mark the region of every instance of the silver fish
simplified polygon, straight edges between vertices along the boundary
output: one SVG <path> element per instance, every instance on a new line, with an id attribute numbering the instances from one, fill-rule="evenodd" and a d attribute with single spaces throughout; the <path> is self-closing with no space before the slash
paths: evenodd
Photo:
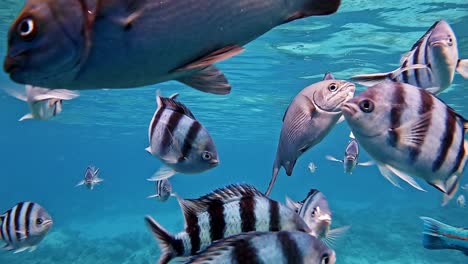
<path id="1" fill-rule="evenodd" d="M 148 226 L 159 242 L 162 253 L 158 263 L 168 263 L 172 258 L 193 255 L 209 246 L 214 241 L 244 232 L 257 231 L 278 231 L 282 230 L 310 232 L 309 227 L 293 210 L 267 197 L 251 185 L 229 185 L 197 199 L 186 199 L 178 198 L 185 220 L 185 230 L 175 235 L 170 233 L 149 216 L 145 219 Z"/>
<path id="2" fill-rule="evenodd" d="M 311 85 L 305 88 L 296 96 L 288 107 L 284 115 L 282 127 L 271 179 L 267 190 L 265 194 L 269 195 L 271 192 L 281 166 L 284 167 L 288 176 L 292 174 L 297 159 L 305 152 L 312 147 L 320 142 L 330 131 L 342 116 L 341 107 L 343 103 L 353 97 L 355 90 L 355 85 L 349 82 L 339 80 L 335 80 L 331 74 L 327 73 L 322 81 Z"/>
<path id="3" fill-rule="evenodd" d="M 351 79 L 363 85 L 370 86 L 375 84 L 384 80 L 389 80 L 406 83 L 428 90 L 432 93 L 437 94 L 443 91 L 451 85 L 456 70 L 465 78 L 468 78 L 468 59 L 459 59 L 457 41 L 455 34 L 449 24 L 443 20 L 434 23 L 432 27 L 414 44 L 410 51 L 403 56 L 400 62 L 401 66 L 393 72 L 353 76 Z"/>
<path id="4" fill-rule="evenodd" d="M 16 90 L 10 89 L 4 89 L 8 94 L 18 99 L 27 103 L 32 113 L 29 113 L 20 118 L 19 121 L 30 119 L 34 119 L 47 120 L 57 115 L 62 112 L 62 108 L 63 100 L 70 100 L 75 98 L 79 96 L 77 92 L 61 89 L 52 90 L 38 87 L 34 87 L 30 85 L 25 85 L 25 94 L 21 93 Z"/>
<path id="5" fill-rule="evenodd" d="M 423 246 L 427 249 L 435 250 L 446 249 L 458 250 L 468 256 L 468 228 L 459 228 L 448 225 L 428 217 L 419 217 L 424 221 L 423 240 Z"/>
<path id="6" fill-rule="evenodd" d="M 84 176 L 84 180 L 80 181 L 75 187 L 85 185 L 88 189 L 93 190 L 95 185 L 96 185 L 104 181 L 103 179 L 99 178 L 99 168 L 97 168 L 93 166 L 88 166 L 85 172 Z"/>
<path id="7" fill-rule="evenodd" d="M 205 250 L 188 260 L 185 264 L 236 264 L 245 263 L 260 264 L 264 263 L 287 264 L 296 264 L 300 263 L 307 264 L 334 264 L 336 260 L 336 255 L 334 251 L 326 246 L 323 242 L 313 236 L 302 232 L 292 231 L 282 231 L 278 232 L 254 232 L 244 233 L 217 241 Z"/>
<path id="8" fill-rule="evenodd" d="M 464 195 L 462 193 L 461 196 L 460 194 L 456 200 L 458 206 L 464 208 L 466 205 L 466 200 Z"/>
<path id="9" fill-rule="evenodd" d="M 149 153 L 158 158 L 166 165 L 159 170 L 148 180 L 155 181 L 170 178 L 177 173 L 193 174 L 205 171 L 217 166 L 219 163 L 219 159 L 214 142 L 205 127 L 197 120 L 189 109 L 184 105 L 176 100 L 178 93 L 167 98 L 160 96 L 158 90 L 157 99 L 157 109 L 150 123 L 148 133 L 150 146 L 146 149 Z"/>
<path id="10" fill-rule="evenodd" d="M 176 195 L 172 194 L 172 186 L 167 178 L 163 180 L 160 180 L 156 181 L 156 194 L 148 196 L 148 198 L 156 198 L 160 201 L 162 202 L 167 201 L 170 196 L 174 196 Z"/>
<path id="11" fill-rule="evenodd" d="M 443 204 L 445 205 L 453 196 L 456 192 L 465 167 L 468 150 L 467 143 L 464 138 L 468 125 L 466 120 L 443 102 L 427 91 L 408 84 L 386 81 L 367 89 L 343 105 L 342 111 L 353 133 L 362 146 L 376 162 L 381 174 L 399 188 L 395 175 L 419 190 L 425 190 L 410 176 L 418 176 L 445 194 Z"/>
<path id="12" fill-rule="evenodd" d="M 231 88 L 222 72 L 212 64 L 233 56 L 243 51 L 243 46 L 277 26 L 294 20 L 309 16 L 327 15 L 336 12 L 340 4 L 340 0 L 200 0 L 179 1 L 157 0 L 27 0 L 22 10 L 10 28 L 8 38 L 8 52 L 4 62 L 4 69 L 15 82 L 46 87 L 53 89 L 63 87 L 71 89 L 126 88 L 150 85 L 171 80 L 176 80 L 201 91 L 218 94 L 228 94 Z"/>
<path id="13" fill-rule="evenodd" d="M 374 164 L 372 161 L 362 162 L 363 163 L 358 162 L 359 150 L 359 145 L 353 134 L 351 132 L 350 137 L 351 139 L 346 147 L 343 160 L 340 160 L 332 156 L 328 155 L 326 157 L 328 160 L 343 163 L 344 171 L 345 173 L 352 174 L 352 172 L 357 165 L 362 166 L 370 166 Z"/>
<path id="14" fill-rule="evenodd" d="M 18 253 L 29 249 L 29 253 L 35 250 L 37 246 L 43 239 L 51 228 L 53 223 L 52 219 L 43 207 L 36 203 L 30 202 L 21 202 L 0 216 L 0 240 L 5 243 L 3 249 L 12 251 L 13 250 Z"/>

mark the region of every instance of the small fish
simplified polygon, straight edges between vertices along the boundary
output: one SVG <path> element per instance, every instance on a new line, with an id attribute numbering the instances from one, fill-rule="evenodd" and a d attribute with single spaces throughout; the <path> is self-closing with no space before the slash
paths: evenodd
<path id="1" fill-rule="evenodd" d="M 311 173 L 315 173 L 316 169 L 317 169 L 316 165 L 312 162 L 310 162 L 308 166 L 308 168 Z"/>
<path id="2" fill-rule="evenodd" d="M 25 95 L 15 90 L 11 89 L 5 89 L 6 92 L 12 96 L 20 100 L 28 103 L 31 113 L 29 113 L 20 118 L 19 121 L 31 119 L 47 120 L 57 115 L 62 112 L 62 108 L 63 100 L 70 100 L 75 98 L 79 96 L 77 92 L 61 89 L 52 90 L 38 87 L 34 87 L 30 85 L 25 85 Z"/>
<path id="3" fill-rule="evenodd" d="M 468 126 L 468 122 L 461 116 L 439 99 L 427 91 L 408 84 L 386 81 L 369 88 L 344 104 L 342 110 L 347 122 L 360 144 L 376 162 L 379 169 L 383 176 L 396 186 L 400 188 L 395 176 L 400 178 L 419 190 L 425 191 L 411 176 L 417 176 L 444 193 L 443 206 L 447 203 L 457 191 L 466 163 L 468 151 L 464 136 Z"/>
<path id="4" fill-rule="evenodd" d="M 242 47 L 275 27 L 304 17 L 328 15 L 336 12 L 340 5 L 341 0 L 205 0 L 201 1 L 145 0 L 80 0 L 76 1 L 62 0 L 26 0 L 23 8 L 10 27 L 8 35 L 8 49 L 3 68 L 14 82 L 52 88 L 66 87 L 73 90 L 111 88 L 128 88 L 146 86 L 173 80 L 178 81 L 201 91 L 216 94 L 228 94 L 232 88 L 223 73 L 214 64 L 234 56 L 243 51 Z"/>
<path id="5" fill-rule="evenodd" d="M 149 126 L 149 142 L 150 146 L 145 150 L 161 160 L 165 165 L 148 180 L 155 181 L 169 178 L 178 173 L 193 174 L 205 171 L 217 166 L 219 164 L 219 160 L 215 145 L 211 137 L 205 127 L 197 120 L 189 109 L 184 105 L 176 100 L 178 93 L 167 98 L 159 96 L 159 90 L 157 93 L 157 108 Z"/>
<path id="6" fill-rule="evenodd" d="M 457 199 L 456 198 L 457 205 L 463 208 L 465 207 L 466 203 L 465 196 L 463 195 L 459 195 Z"/>
<path id="7" fill-rule="evenodd" d="M 88 166 L 85 172 L 84 179 L 84 180 L 78 183 L 75 187 L 85 185 L 88 189 L 93 190 L 94 186 L 95 185 L 99 184 L 99 183 L 104 181 L 103 179 L 99 178 L 99 168 L 95 168 L 94 166 Z"/>
<path id="8" fill-rule="evenodd" d="M 436 250 L 445 249 L 449 249 L 458 250 L 462 252 L 468 256 L 468 228 L 459 228 L 450 226 L 428 217 L 419 217 L 424 221 L 423 240 L 423 246 L 427 249 Z"/>
<path id="9" fill-rule="evenodd" d="M 193 255 L 209 246 L 214 241 L 244 232 L 257 231 L 278 231 L 282 230 L 310 232 L 310 228 L 294 211 L 286 206 L 268 198 L 253 186 L 245 184 L 241 185 L 229 185 L 197 199 L 184 199 L 177 197 L 183 212 L 185 220 L 185 230 L 175 235 L 170 233 L 149 216 L 145 218 L 147 225 L 159 242 L 162 253 L 158 264 L 168 263 L 172 258 Z"/>
<path id="10" fill-rule="evenodd" d="M 311 230 L 310 234 L 315 236 L 323 240 L 328 244 L 332 244 L 345 232 L 350 228 L 350 226 L 346 226 L 330 230 L 330 227 L 332 223 L 332 214 L 327 200 L 323 193 L 316 189 L 311 189 L 304 200 L 299 202 L 294 201 L 288 197 L 286 197 L 286 205 L 297 213 L 305 222 Z"/>
<path id="11" fill-rule="evenodd" d="M 158 198 L 158 200 L 162 202 L 167 201 L 170 196 L 175 196 L 175 194 L 172 194 L 172 187 L 168 179 L 163 179 L 165 180 L 160 180 L 156 181 L 156 194 L 148 196 L 148 198 Z"/>
<path id="12" fill-rule="evenodd" d="M 21 202 L 0 216 L 0 240 L 6 244 L 2 248 L 17 253 L 22 252 L 28 249 L 30 253 L 35 250 L 37 246 L 43 239 L 51 228 L 53 223 L 52 219 L 43 207 L 36 203 L 30 202 Z"/>
<path id="13" fill-rule="evenodd" d="M 457 70 L 464 78 L 468 78 L 468 59 L 459 59 L 457 41 L 455 34 L 449 24 L 443 20 L 434 23 L 432 27 L 414 44 L 410 51 L 403 56 L 400 62 L 401 66 L 396 70 L 392 72 L 353 76 L 351 79 L 363 85 L 370 86 L 385 80 L 393 80 L 391 81 L 406 83 L 425 89 L 434 94 L 440 93 L 450 86 Z"/>
<path id="14" fill-rule="evenodd" d="M 463 190 L 467 190 L 468 192 L 468 184 L 466 184 L 461 187 Z"/>
<path id="15" fill-rule="evenodd" d="M 206 249 L 188 260 L 185 264 L 239 264 L 243 263 L 260 264 L 264 263 L 287 264 L 296 264 L 300 263 L 309 264 L 334 264 L 336 260 L 335 252 L 321 241 L 313 236 L 302 232 L 294 231 L 281 231 L 279 232 L 254 232 L 244 233 L 226 238 L 215 242 Z"/>
<path id="16" fill-rule="evenodd" d="M 359 150 L 359 146 L 357 141 L 354 137 L 354 136 L 351 131 L 350 137 L 351 139 L 347 146 L 345 150 L 344 159 L 340 160 L 332 156 L 328 155 L 326 157 L 328 160 L 343 163 L 344 171 L 345 173 L 352 174 L 353 169 L 358 165 L 361 166 L 370 166 L 374 164 L 372 161 L 369 161 L 361 163 L 358 162 Z"/>
<path id="17" fill-rule="evenodd" d="M 292 174 L 295 165 L 298 158 L 306 151 L 320 142 L 327 135 L 342 116 L 341 109 L 343 103 L 353 97 L 355 90 L 355 85 L 349 82 L 339 80 L 335 80 L 331 73 L 327 73 L 322 81 L 311 85 L 302 90 L 293 100 L 284 114 L 282 127 L 271 179 L 266 193 L 267 197 L 271 192 L 277 177 L 280 168 L 284 167 L 288 176 Z"/>

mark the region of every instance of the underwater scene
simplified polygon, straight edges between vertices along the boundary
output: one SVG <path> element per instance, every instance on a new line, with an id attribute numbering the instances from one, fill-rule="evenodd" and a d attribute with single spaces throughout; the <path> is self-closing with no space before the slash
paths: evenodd
<path id="1" fill-rule="evenodd" d="M 0 181 L 0 264 L 39 264 L 248 263 L 393 264 L 468 263 L 468 209 L 464 203 L 468 192 L 468 178 L 463 176 L 468 150 L 464 136 L 468 126 L 468 11 L 467 0 L 370 1 L 366 0 L 185 0 L 1 0 L 0 5 L 0 52 L 4 65 L 0 75 L 0 154 L 2 169 Z"/>

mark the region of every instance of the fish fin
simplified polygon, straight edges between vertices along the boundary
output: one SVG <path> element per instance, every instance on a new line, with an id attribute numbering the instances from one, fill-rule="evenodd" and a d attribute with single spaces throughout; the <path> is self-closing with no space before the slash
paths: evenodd
<path id="1" fill-rule="evenodd" d="M 389 131 L 391 137 L 396 138 L 397 142 L 401 145 L 414 148 L 418 147 L 424 143 L 424 139 L 429 129 L 431 120 L 431 113 L 429 112 L 424 114 L 416 120 L 407 122 L 407 123 L 397 128 L 391 129 Z"/>
<path id="2" fill-rule="evenodd" d="M 322 80 L 333 80 L 335 79 L 333 75 L 331 74 L 333 73 L 328 72 L 326 73 L 325 74 Z"/>
<path id="3" fill-rule="evenodd" d="M 29 247 L 29 253 L 34 252 L 37 248 L 37 246 L 33 246 Z"/>
<path id="4" fill-rule="evenodd" d="M 187 106 L 186 106 L 182 103 L 175 100 L 177 98 L 178 94 L 174 94 L 170 96 L 172 97 L 162 97 L 158 94 L 158 104 L 159 104 L 166 109 L 169 109 L 175 112 L 177 112 L 187 116 L 195 120 L 196 120 L 195 116 L 193 114 Z"/>
<path id="5" fill-rule="evenodd" d="M 357 165 L 362 166 L 371 166 L 375 164 L 375 162 L 373 161 L 366 161 L 368 162 L 364 162 L 360 163 L 362 162 L 357 163 Z"/>
<path id="6" fill-rule="evenodd" d="M 404 63 L 412 53 L 412 51 L 409 51 L 405 53 L 401 56 L 400 60 L 399 64 L 400 62 L 400 65 Z"/>
<path id="7" fill-rule="evenodd" d="M 286 202 L 286 206 L 291 209 L 295 211 L 295 212 L 299 212 L 298 211 L 302 206 L 302 204 L 298 202 L 293 201 L 292 199 L 287 196 L 285 198 Z"/>
<path id="8" fill-rule="evenodd" d="M 192 74 L 181 77 L 176 80 L 198 90 L 209 93 L 222 95 L 229 94 L 231 90 L 231 86 L 226 78 L 222 72 L 216 67 L 212 65 L 195 72 Z"/>
<path id="9" fill-rule="evenodd" d="M 16 90 L 17 89 L 8 88 L 4 88 L 4 91 L 11 96 L 16 98 L 17 99 L 22 101 L 27 102 L 27 95 Z"/>
<path id="10" fill-rule="evenodd" d="M 344 121 L 345 121 L 345 117 L 342 115 L 341 115 L 336 124 L 338 124 Z"/>
<path id="11" fill-rule="evenodd" d="M 352 131 L 351 131 L 349 135 L 349 136 L 351 139 L 355 139 L 355 137 Z"/>
<path id="12" fill-rule="evenodd" d="M 447 192 L 445 193 L 443 197 L 442 206 L 444 206 L 453 198 L 457 191 L 459 187 L 459 183 L 460 177 L 457 175 L 453 175 L 447 179 L 445 183 L 445 188 Z"/>
<path id="13" fill-rule="evenodd" d="M 267 189 L 265 193 L 266 196 L 269 196 L 272 190 L 276 180 L 278 174 L 280 169 L 279 159 L 277 157 L 273 166 L 273 168 L 272 175 Z"/>
<path id="14" fill-rule="evenodd" d="M 427 249 L 443 249 L 448 247 L 447 243 L 444 238 L 446 237 L 442 234 L 448 234 L 452 233 L 455 228 L 428 217 L 420 217 L 423 221 L 424 226 L 423 227 L 423 246 Z"/>
<path id="15" fill-rule="evenodd" d="M 441 87 L 427 87 L 429 88 L 425 88 L 423 89 L 433 94 L 437 94 L 441 89 Z"/>
<path id="16" fill-rule="evenodd" d="M 157 198 L 161 196 L 158 194 L 153 195 L 147 196 L 147 198 Z"/>
<path id="17" fill-rule="evenodd" d="M 151 147 L 150 146 L 146 148 L 145 147 L 145 151 L 149 152 L 148 153 L 152 155 L 151 151 Z"/>
<path id="18" fill-rule="evenodd" d="M 464 60 L 459 59 L 457 64 L 456 71 L 461 74 L 463 78 L 468 79 L 468 59 L 462 59 Z"/>
<path id="19" fill-rule="evenodd" d="M 174 71 L 184 71 L 196 69 L 202 69 L 212 65 L 213 64 L 232 57 L 244 51 L 245 49 L 241 47 L 236 45 L 231 45 L 233 46 L 228 46 L 221 49 L 215 51 L 199 59 L 180 68 Z"/>
<path id="20" fill-rule="evenodd" d="M 24 247 L 20 248 L 14 251 L 14 254 L 20 253 L 25 251 L 29 248 L 27 247 Z"/>
<path id="21" fill-rule="evenodd" d="M 327 233 L 326 237 L 321 240 L 330 247 L 331 247 L 335 248 L 338 241 L 351 227 L 350 225 L 341 227 L 333 229 L 332 229 Z"/>
<path id="22" fill-rule="evenodd" d="M 403 188 L 398 184 L 397 177 L 395 177 L 395 175 L 383 164 L 377 163 L 377 166 L 381 174 L 389 181 L 395 186 L 401 189 Z"/>
<path id="23" fill-rule="evenodd" d="M 179 95 L 179 93 L 175 93 L 171 95 L 167 98 L 174 100 L 176 100 Z"/>
<path id="24" fill-rule="evenodd" d="M 325 156 L 327 160 L 338 162 L 343 163 L 343 160 L 340 160 L 332 156 L 328 155 Z"/>
<path id="25" fill-rule="evenodd" d="M 327 15 L 335 13 L 338 9 L 340 5 L 341 1 L 339 0 L 306 0 L 303 4 L 298 10 L 294 10 L 292 14 L 285 18 L 284 24 L 298 19 L 299 19 L 311 16 L 318 16 Z"/>
<path id="26" fill-rule="evenodd" d="M 431 71 L 431 68 L 426 64 L 415 64 L 405 67 L 400 67 L 390 73 L 390 77 L 391 79 L 395 78 L 401 74 L 406 71 L 413 70 L 421 69 L 425 69 L 429 71 Z"/>
<path id="27" fill-rule="evenodd" d="M 150 216 L 146 216 L 145 221 L 147 226 L 153 234 L 158 241 L 161 253 L 158 263 L 169 263 L 170 260 L 177 256 L 177 254 L 173 246 L 176 239 L 173 234 L 170 233 L 158 223 Z"/>
<path id="28" fill-rule="evenodd" d="M 32 98 L 32 101 L 40 101 L 52 99 L 59 100 L 71 100 L 79 96 L 79 93 L 75 91 L 72 91 L 64 89 L 55 89 L 47 91 L 47 93 L 34 95 Z"/>
<path id="29" fill-rule="evenodd" d="M 355 82 L 364 86 L 372 86 L 384 81 L 390 78 L 392 72 L 387 72 L 385 73 L 368 74 L 358 75 L 352 76 L 350 79 Z"/>
<path id="30" fill-rule="evenodd" d="M 150 181 L 157 181 L 167 179 L 175 175 L 176 173 L 176 171 L 166 166 L 162 166 L 152 177 L 147 180 Z"/>
<path id="31" fill-rule="evenodd" d="M 84 179 L 83 181 L 80 181 L 75 187 L 81 186 L 85 184 L 85 183 Z"/>
<path id="32" fill-rule="evenodd" d="M 18 120 L 21 121 L 22 121 L 30 119 L 34 119 L 34 115 L 33 117 L 32 113 L 29 113 L 25 115 Z"/>
<path id="33" fill-rule="evenodd" d="M 412 186 L 417 189 L 421 191 L 426 192 L 414 179 L 414 178 L 399 170 L 389 165 L 386 165 L 387 168 L 395 175 L 401 179 L 405 181 Z"/>

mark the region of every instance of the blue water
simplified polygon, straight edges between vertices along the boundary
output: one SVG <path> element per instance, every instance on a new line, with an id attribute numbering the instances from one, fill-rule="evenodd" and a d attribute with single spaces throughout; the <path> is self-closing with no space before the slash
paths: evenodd
<path id="1" fill-rule="evenodd" d="M 154 193 L 154 185 L 147 180 L 162 164 L 143 150 L 148 144 L 147 128 L 156 107 L 155 90 L 160 88 L 164 96 L 179 92 L 181 101 L 187 105 L 212 134 L 220 155 L 221 165 L 200 175 L 178 175 L 171 179 L 174 191 L 183 197 L 194 198 L 231 183 L 251 183 L 263 191 L 269 182 L 284 111 L 297 92 L 320 79 L 329 70 L 339 79 L 362 73 L 381 72 L 396 68 L 400 57 L 438 18 L 450 22 L 457 36 L 461 58 L 468 58 L 468 5 L 466 0 L 431 1 L 427 0 L 399 1 L 344 0 L 337 14 L 323 17 L 311 17 L 278 27 L 247 45 L 245 52 L 218 65 L 225 73 L 233 87 L 232 93 L 226 96 L 205 94 L 175 82 L 170 82 L 137 89 L 84 91 L 79 98 L 64 104 L 64 112 L 53 120 L 17 122 L 20 117 L 28 112 L 27 105 L 4 93 L 0 93 L 0 156 L 1 160 L 0 211 L 7 210 L 19 201 L 30 200 L 41 203 L 54 218 L 54 227 L 35 252 L 18 254 L 0 251 L 0 263 L 48 264 L 61 263 L 105 264 L 110 263 L 154 263 L 160 255 L 157 244 L 144 225 L 143 218 L 148 213 L 173 233 L 182 230 L 183 224 L 179 206 L 174 198 L 163 204 L 145 197 Z M 293 176 L 288 177 L 281 171 L 271 197 L 280 201 L 287 195 L 301 201 L 311 188 L 318 188 L 326 195 L 333 211 L 333 227 L 348 225 L 353 227 L 336 243 L 337 263 L 350 264 L 383 263 L 468 263 L 468 257 L 456 251 L 430 251 L 422 247 L 422 222 L 418 216 L 429 216 L 452 225 L 468 227 L 468 210 L 453 203 L 441 208 L 441 193 L 426 185 L 427 193 L 420 192 L 402 182 L 403 190 L 396 188 L 381 176 L 376 167 L 358 167 L 352 175 L 344 174 L 341 165 L 324 159 L 327 154 L 341 157 L 348 140 L 349 131 L 345 123 L 341 123 L 318 145 L 307 152 L 298 160 Z M 466 88 L 468 81 L 457 74 L 451 88 L 440 96 L 461 114 L 468 118 Z M 5 55 L 6 33 L 24 1 L 3 0 L 0 4 L 0 54 Z M 98 166 L 105 181 L 93 191 L 74 187 L 82 178 L 85 169 L 90 163 Z M 2 73 L 0 77 L 0 87 L 21 88 Z M 306 167 L 312 160 L 318 167 L 313 175 Z M 365 153 L 361 153 L 361 162 L 370 159 Z M 466 176 L 462 184 L 468 183 Z"/>

